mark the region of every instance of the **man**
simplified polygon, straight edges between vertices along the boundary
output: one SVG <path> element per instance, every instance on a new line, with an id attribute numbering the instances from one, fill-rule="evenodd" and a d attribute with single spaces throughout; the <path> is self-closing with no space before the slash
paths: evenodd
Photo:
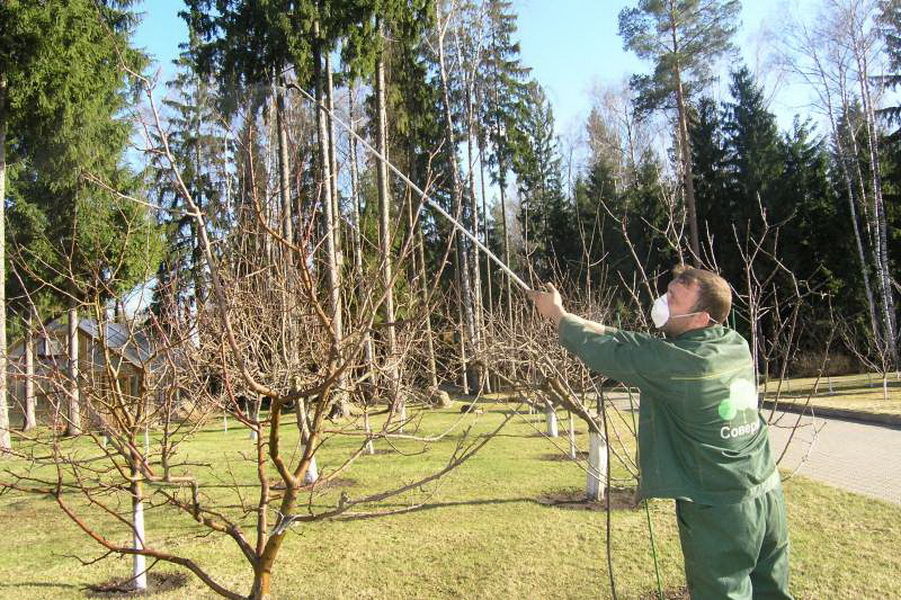
<path id="1" fill-rule="evenodd" d="M 791 599 L 788 589 L 788 535 L 780 477 L 770 452 L 766 423 L 758 412 L 756 380 L 748 344 L 738 333 L 724 326 L 731 307 L 731 291 L 726 281 L 710 271 L 677 266 L 666 294 L 655 301 L 650 316 L 666 338 L 616 329 L 566 313 L 558 290 L 548 283 L 548 292 L 532 292 L 532 297 L 540 314 L 555 321 L 561 344 L 593 370 L 641 390 L 639 429 L 640 497 L 674 498 L 688 585 L 693 600 Z"/>

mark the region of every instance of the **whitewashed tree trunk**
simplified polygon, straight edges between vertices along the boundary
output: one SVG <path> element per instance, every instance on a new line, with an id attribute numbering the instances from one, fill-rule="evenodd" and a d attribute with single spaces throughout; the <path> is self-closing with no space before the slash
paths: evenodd
<path id="1" fill-rule="evenodd" d="M 33 311 L 29 311 L 28 319 L 26 324 L 25 347 L 25 379 L 24 383 L 25 391 L 25 416 L 24 431 L 30 431 L 36 427 L 36 409 L 34 379 L 35 375 L 34 368 L 34 326 L 36 321 Z"/>
<path id="2" fill-rule="evenodd" d="M 595 501 L 603 500 L 604 496 L 604 485 L 606 481 L 608 469 L 606 447 L 606 443 L 602 435 L 598 432 L 590 431 L 589 436 L 589 467 L 587 477 L 586 495 L 588 500 Z"/>
<path id="3" fill-rule="evenodd" d="M 577 449 L 573 413 L 569 411 L 569 427 L 568 431 L 569 445 L 569 455 L 571 459 L 576 459 L 578 450 Z"/>
<path id="4" fill-rule="evenodd" d="M 262 400 L 262 396 L 258 396 L 254 403 L 252 411 L 251 418 L 255 425 L 259 423 L 261 407 Z M 250 433 L 250 439 L 253 441 L 257 441 L 257 428 L 251 428 Z"/>
<path id="5" fill-rule="evenodd" d="M 315 454 L 311 459 L 308 469 L 304 476 L 303 481 L 303 485 L 310 485 L 318 480 L 319 476 L 317 462 Z M 304 446 L 300 450 L 305 451 Z"/>
<path id="6" fill-rule="evenodd" d="M 68 362 L 69 392 L 68 396 L 69 406 L 66 434 L 72 436 L 81 434 L 80 401 L 80 394 L 78 382 L 79 374 L 79 368 L 78 359 L 79 353 L 78 324 L 79 320 L 77 306 L 74 300 L 70 300 L 68 315 Z"/>
<path id="7" fill-rule="evenodd" d="M 365 404 L 363 408 L 364 412 L 364 428 L 367 436 L 371 436 L 372 430 L 369 415 L 368 406 Z M 374 444 L 371 438 L 367 439 L 366 446 L 365 450 L 366 454 L 372 455 L 375 453 L 374 448 Z"/>
<path id="8" fill-rule="evenodd" d="M 299 453 L 302 455 L 306 452 L 306 447 L 309 437 L 309 429 L 307 425 L 307 414 L 306 403 L 301 399 L 297 399 L 295 407 L 295 411 L 296 417 L 300 426 L 300 440 L 298 446 Z M 315 455 L 311 457 L 311 461 L 308 469 L 304 476 L 303 481 L 303 485 L 310 485 L 319 479 L 319 473 Z"/>
<path id="9" fill-rule="evenodd" d="M 558 429 L 558 420 L 554 406 L 548 401 L 545 406 L 546 433 L 548 437 L 556 438 L 559 434 Z"/>
<path id="10" fill-rule="evenodd" d="M 142 484 L 140 480 L 136 480 L 132 485 L 133 517 L 133 547 L 137 550 L 143 550 L 145 547 L 145 528 Z M 144 556 L 140 554 L 135 554 L 133 558 L 133 581 L 134 589 L 142 591 L 147 589 L 146 561 Z M 133 475 L 137 477 L 137 472 L 133 470 Z"/>

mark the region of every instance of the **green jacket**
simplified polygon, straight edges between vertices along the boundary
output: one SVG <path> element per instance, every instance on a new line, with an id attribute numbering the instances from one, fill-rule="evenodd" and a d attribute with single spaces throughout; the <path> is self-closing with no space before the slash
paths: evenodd
<path id="1" fill-rule="evenodd" d="M 641 390 L 638 439 L 641 474 L 639 492 L 642 497 L 663 497 L 687 499 L 702 504 L 731 504 L 766 493 L 778 484 L 779 478 L 770 450 L 766 423 L 759 413 L 753 364 L 747 342 L 736 332 L 719 325 L 687 332 L 669 340 L 646 334 L 611 329 L 602 334 L 590 331 L 578 317 L 566 316 L 559 325 L 560 343 L 594 371 Z"/>

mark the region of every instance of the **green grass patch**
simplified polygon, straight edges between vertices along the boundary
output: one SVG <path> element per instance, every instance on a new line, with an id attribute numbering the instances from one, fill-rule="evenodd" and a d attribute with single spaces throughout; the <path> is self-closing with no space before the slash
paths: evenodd
<path id="1" fill-rule="evenodd" d="M 901 380 L 893 373 L 889 373 L 885 388 L 881 374 L 875 373 L 833 377 L 788 379 L 781 381 L 769 381 L 764 387 L 767 399 L 775 399 L 778 389 L 780 403 L 787 404 L 804 405 L 808 404 L 813 407 L 856 411 L 876 414 L 901 416 Z"/>
<path id="2" fill-rule="evenodd" d="M 272 598 L 400 599 L 423 598 L 611 598 L 605 546 L 607 513 L 547 506 L 536 501 L 541 495 L 584 489 L 585 473 L 576 462 L 556 459 L 562 452 L 541 434 L 545 416 L 520 414 L 486 448 L 439 483 L 366 508 L 389 510 L 428 500 L 420 510 L 391 516 L 297 524 L 292 529 L 276 562 Z M 796 477 L 785 485 L 793 547 L 793 588 L 798 598 L 901 598 L 901 556 L 896 545 L 901 536 L 901 507 L 864 498 Z M 0 598 L 65 599 L 83 597 L 86 586 L 130 575 L 130 560 L 113 558 L 83 566 L 74 556 L 89 559 L 102 555 L 101 549 L 62 515 L 52 499 L 9 493 L 0 498 L 0 530 L 6 532 L 0 551 Z M 485 414 L 469 415 L 442 441 L 428 445 L 410 440 L 397 442 L 396 450 L 363 457 L 343 475 L 344 485 L 307 499 L 314 510 L 334 506 L 343 491 L 350 499 L 412 481 L 443 466 L 467 427 L 473 436 L 492 430 L 511 405 L 484 403 Z M 208 569 L 218 581 L 248 592 L 251 572 L 231 541 L 219 535 L 205 535 L 186 517 L 163 507 L 147 510 L 148 544 L 190 557 Z M 211 499 L 236 515 L 240 496 L 226 484 L 237 481 L 246 500 L 253 499 L 254 466 L 242 458 L 253 451 L 246 429 L 231 428 L 227 434 L 212 424 L 181 449 L 181 457 L 213 466 L 200 472 L 202 480 L 222 486 L 208 490 Z M 616 510 L 611 515 L 613 570 L 620 599 L 635 599 L 656 589 L 646 513 L 641 508 Z M 652 501 L 650 508 L 664 588 L 673 589 L 685 585 L 672 501 Z M 320 467 L 326 471 L 337 466 L 360 440 L 340 436 L 330 439 L 319 454 Z M 457 407 L 425 414 L 419 434 L 444 432 L 460 419 Z M 191 575 L 186 587 L 153 595 L 160 600 L 217 597 Z M 128 540 L 128 530 L 79 505 L 85 515 L 115 540 Z M 584 424 L 577 426 L 580 449 L 588 448 Z M 634 443 L 619 420 L 619 428 L 629 453 Z M 626 481 L 626 470 L 614 465 L 614 479 Z M 171 573 L 178 568 L 160 563 L 156 568 Z M 283 442 L 288 448 L 297 440 L 287 433 Z M 568 441 L 563 436 L 555 442 L 564 449 Z M 250 530 L 252 517 L 242 520 Z M 391 450 L 384 441 L 377 448 Z"/>

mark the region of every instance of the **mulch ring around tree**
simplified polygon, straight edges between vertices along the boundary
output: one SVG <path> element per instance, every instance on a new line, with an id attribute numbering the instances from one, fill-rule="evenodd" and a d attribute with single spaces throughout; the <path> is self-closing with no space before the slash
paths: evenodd
<path id="1" fill-rule="evenodd" d="M 563 462 L 577 460 L 587 460 L 588 456 L 588 451 L 577 451 L 575 460 L 567 453 L 562 451 L 557 451 L 559 452 L 545 454 L 540 457 L 541 460 L 550 461 L 561 461 Z"/>
<path id="2" fill-rule="evenodd" d="M 183 573 L 154 572 L 147 573 L 147 590 L 137 592 L 134 588 L 134 581 L 130 578 L 123 578 L 111 580 L 100 584 L 90 585 L 84 590 L 87 598 L 116 598 L 132 596 L 150 596 L 179 589 L 187 585 L 189 577 Z"/>
<path id="3" fill-rule="evenodd" d="M 609 497 L 598 502 L 587 500 L 584 489 L 577 489 L 573 488 L 543 493 L 535 498 L 538 503 L 547 506 L 571 510 L 606 511 L 609 505 L 612 510 L 633 510 L 638 508 L 635 488 L 611 487 Z"/>
<path id="4" fill-rule="evenodd" d="M 681 588 L 668 590 L 663 590 L 663 596 L 664 600 L 690 600 L 690 595 L 686 586 Z M 639 598 L 639 600 L 659 600 L 660 597 L 657 590 L 643 593 Z"/>

